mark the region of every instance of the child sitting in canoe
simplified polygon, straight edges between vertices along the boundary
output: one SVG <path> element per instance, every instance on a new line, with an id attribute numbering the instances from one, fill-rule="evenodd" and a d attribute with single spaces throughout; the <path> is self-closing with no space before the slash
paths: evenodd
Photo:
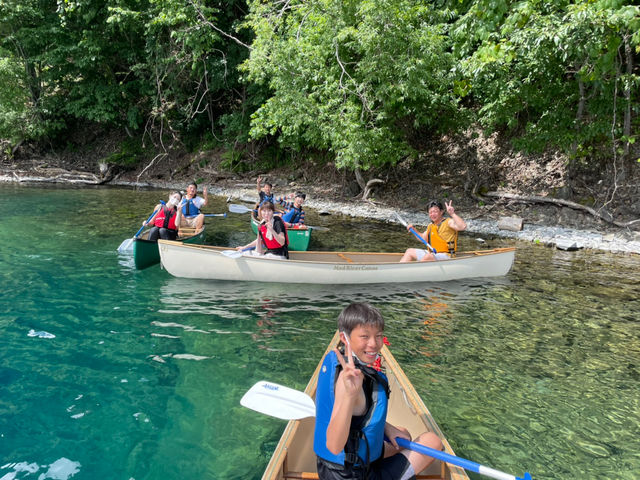
<path id="1" fill-rule="evenodd" d="M 148 221 L 143 222 L 143 226 L 153 225 L 149 232 L 148 240 L 152 241 L 156 241 L 160 238 L 166 240 L 176 240 L 178 233 L 178 226 L 180 222 L 181 211 L 176 207 L 180 204 L 182 197 L 179 191 L 171 192 L 167 204 L 161 203 L 155 207 L 153 216 L 148 219 Z"/>
<path id="2" fill-rule="evenodd" d="M 276 203 L 274 194 L 272 191 L 273 187 L 270 182 L 265 182 L 263 186 L 262 181 L 262 177 L 258 175 L 257 182 L 257 190 L 259 197 L 259 199 L 255 206 L 254 211 L 254 217 L 257 217 L 259 208 L 263 203 L 267 202 Z"/>
<path id="3" fill-rule="evenodd" d="M 337 321 L 344 352 L 336 349 L 325 356 L 319 375 L 316 397 L 316 418 L 314 440 L 314 448 L 317 458 L 317 469 L 320 480 L 356 479 L 397 480 L 413 479 L 432 462 L 433 458 L 397 447 L 396 436 L 411 440 L 408 430 L 386 423 L 389 395 L 389 388 L 386 376 L 372 367 L 383 345 L 384 320 L 378 310 L 366 303 L 353 303 L 342 311 Z M 431 432 L 425 432 L 412 441 L 435 449 L 442 450 L 442 444 L 438 436 Z"/>
<path id="4" fill-rule="evenodd" d="M 291 194 L 285 197 L 280 197 L 275 201 L 283 206 L 285 210 L 281 215 L 282 218 L 288 228 L 305 228 L 305 213 L 302 206 L 306 198 L 306 194 L 298 190 L 295 194 Z M 293 199 L 293 201 L 287 201 L 287 199 Z"/>
<path id="5" fill-rule="evenodd" d="M 261 255 L 265 254 L 269 254 L 285 258 L 289 258 L 288 251 L 288 238 L 285 224 L 279 216 L 274 215 L 274 205 L 270 202 L 265 202 L 259 208 L 259 216 L 260 222 L 258 226 L 258 232 L 256 240 L 244 246 L 235 247 L 239 251 L 243 251 L 255 248 L 255 254 Z"/>

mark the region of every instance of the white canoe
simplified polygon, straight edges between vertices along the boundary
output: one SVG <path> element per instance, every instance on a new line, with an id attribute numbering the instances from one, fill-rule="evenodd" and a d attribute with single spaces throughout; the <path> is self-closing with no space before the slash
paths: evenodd
<path id="1" fill-rule="evenodd" d="M 186 278 L 245 281 L 320 284 L 361 284 L 417 282 L 438 282 L 478 277 L 505 276 L 514 262 L 515 247 L 460 253 L 455 258 L 431 262 L 399 263 L 402 253 L 385 253 L 290 251 L 290 260 L 256 256 L 231 256 L 229 248 L 201 245 L 191 245 L 173 241 L 159 240 L 158 244 L 163 267 L 173 276 Z"/>

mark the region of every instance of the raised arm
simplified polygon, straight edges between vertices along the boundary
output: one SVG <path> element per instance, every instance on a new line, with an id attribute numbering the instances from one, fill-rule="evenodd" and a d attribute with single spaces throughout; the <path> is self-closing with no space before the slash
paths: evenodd
<path id="1" fill-rule="evenodd" d="M 455 213 L 455 209 L 452 205 L 452 201 L 447 202 L 449 203 L 445 202 L 446 210 L 450 217 L 450 221 L 449 224 L 454 230 L 458 231 L 462 231 L 466 229 L 466 223 L 460 216 Z"/>
<path id="2" fill-rule="evenodd" d="M 203 189 L 203 195 L 204 203 L 203 201 L 202 207 L 206 206 L 208 203 L 208 190 L 206 186 Z"/>
<path id="3" fill-rule="evenodd" d="M 335 389 L 335 400 L 329 425 L 327 428 L 326 446 L 332 453 L 337 454 L 343 450 L 348 439 L 352 417 L 357 407 L 364 399 L 364 394 L 362 386 L 363 382 L 363 375 L 361 371 L 354 366 L 352 352 L 348 344 L 346 350 L 347 356 L 347 360 L 345 361 L 342 354 L 336 349 L 334 350 L 341 365 L 342 369 L 336 380 Z"/>

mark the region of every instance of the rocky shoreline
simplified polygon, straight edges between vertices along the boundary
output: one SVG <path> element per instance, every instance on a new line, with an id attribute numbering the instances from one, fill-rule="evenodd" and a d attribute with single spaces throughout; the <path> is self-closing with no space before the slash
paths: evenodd
<path id="1" fill-rule="evenodd" d="M 614 231 L 598 231 L 540 225 L 525 223 L 520 231 L 505 230 L 498 227 L 498 219 L 470 219 L 466 217 L 467 232 L 482 235 L 489 235 L 543 244 L 566 250 L 590 249 L 620 254 L 640 254 L 640 232 L 626 229 L 618 229 Z M 420 225 L 426 225 L 429 221 L 426 212 L 399 210 L 388 206 L 370 202 L 349 202 L 324 199 L 320 200 L 310 197 L 305 203 L 308 207 L 322 213 L 330 214 L 335 213 L 355 217 L 376 219 L 381 221 L 394 222 L 393 213 L 397 211 L 408 221 Z M 5 170 L 0 173 L 0 182 L 25 184 L 54 183 L 97 185 L 106 184 L 99 176 L 86 172 L 69 171 L 55 168 L 46 172 L 10 171 Z M 255 187 L 243 184 L 234 186 L 222 186 L 212 185 L 209 189 L 210 194 L 243 201 L 252 201 L 255 197 Z M 179 189 L 184 187 L 184 182 L 138 182 L 117 178 L 109 180 L 108 185 L 144 188 Z"/>

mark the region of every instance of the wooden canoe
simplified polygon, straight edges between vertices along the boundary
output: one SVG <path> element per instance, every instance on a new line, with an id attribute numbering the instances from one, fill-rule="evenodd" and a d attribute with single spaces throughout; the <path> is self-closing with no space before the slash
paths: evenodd
<path id="1" fill-rule="evenodd" d="M 306 228 L 287 228 L 287 233 L 289 241 L 289 251 L 307 251 L 311 237 L 312 229 Z M 257 235 L 257 231 L 258 221 L 251 215 L 251 227 L 253 232 Z"/>
<path id="2" fill-rule="evenodd" d="M 413 386 L 386 346 L 381 351 L 383 369 L 388 378 L 391 392 L 388 416 L 388 421 L 392 424 L 407 428 L 413 437 L 430 430 L 440 437 L 446 453 L 455 455 L 451 447 Z M 262 480 L 317 479 L 315 455 L 313 451 L 313 435 L 316 419 L 312 417 L 301 420 L 289 421 L 264 472 Z M 417 479 L 446 480 L 468 480 L 468 476 L 462 468 L 435 460 L 426 470 L 418 474 Z M 314 399 L 318 376 L 322 362 L 322 358 L 304 391 Z M 326 350 L 325 355 L 338 344 L 339 337 L 337 332 Z"/>
<path id="3" fill-rule="evenodd" d="M 145 269 L 159 262 L 160 258 L 157 241 L 152 241 L 148 240 L 150 230 L 147 230 L 138 237 L 134 238 L 133 245 L 133 252 L 134 262 L 137 269 Z M 180 228 L 179 233 L 178 240 L 190 244 L 202 244 L 205 239 L 205 226 L 201 230 L 196 233 L 195 228 Z"/>
<path id="4" fill-rule="evenodd" d="M 515 251 L 513 247 L 461 253 L 451 259 L 429 262 L 399 263 L 402 253 L 322 252 L 290 252 L 289 260 L 262 256 L 234 255 L 228 247 L 221 247 L 187 244 L 182 242 L 159 240 L 160 255 L 163 267 L 172 275 L 177 277 L 220 280 L 319 284 L 357 284 L 423 282 L 438 282 L 478 277 L 504 276 L 509 271 L 514 261 Z"/>

